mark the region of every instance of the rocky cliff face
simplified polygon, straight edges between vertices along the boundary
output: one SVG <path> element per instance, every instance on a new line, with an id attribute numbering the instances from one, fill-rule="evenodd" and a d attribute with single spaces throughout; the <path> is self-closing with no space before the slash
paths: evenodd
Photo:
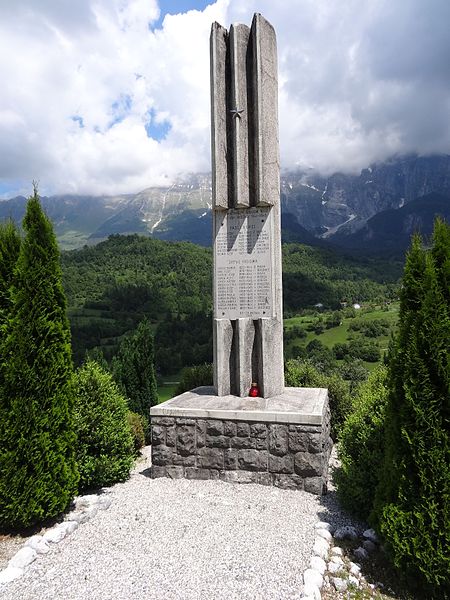
<path id="1" fill-rule="evenodd" d="M 346 175 L 338 173 L 326 178 L 318 176 L 313 173 L 285 173 L 282 183 L 282 202 L 285 210 L 295 215 L 299 223 L 317 235 L 326 238 L 331 238 L 339 232 L 339 236 L 349 234 L 363 227 L 369 218 L 383 211 L 400 208 L 416 198 L 435 192 L 450 197 L 450 155 L 427 157 L 406 157 L 375 165 L 363 170 L 358 176 Z"/>
<path id="2" fill-rule="evenodd" d="M 434 192 L 450 199 L 450 155 L 426 157 L 405 157 L 374 165 L 365 169 L 358 175 L 334 174 L 329 177 L 324 177 L 312 171 L 283 172 L 281 180 L 282 213 L 289 216 L 285 239 L 305 242 L 310 236 L 353 247 L 363 237 L 358 235 L 350 245 L 344 241 L 360 230 L 370 235 L 366 227 L 368 220 L 386 210 L 397 210 L 416 199 Z M 149 188 L 139 193 L 112 197 L 72 196 L 65 195 L 42 198 L 43 206 L 54 223 L 59 241 L 64 248 L 79 247 L 86 243 L 96 243 L 112 234 L 140 233 L 170 240 L 188 240 L 207 245 L 210 241 L 211 180 L 209 174 L 194 174 L 166 188 Z M 26 201 L 22 196 L 0 203 L 0 219 L 11 217 L 19 222 L 23 216 Z M 414 220 L 414 213 L 409 218 Z"/>

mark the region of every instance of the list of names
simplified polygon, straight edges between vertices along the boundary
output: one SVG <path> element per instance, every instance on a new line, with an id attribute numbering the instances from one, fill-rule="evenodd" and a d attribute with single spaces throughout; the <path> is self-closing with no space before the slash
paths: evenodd
<path id="1" fill-rule="evenodd" d="M 231 209 L 224 213 L 217 213 L 214 250 L 215 256 L 215 318 L 234 319 L 248 317 L 254 319 L 273 316 L 273 291 L 271 245 L 272 215 L 270 208 L 252 208 L 248 209 Z"/>

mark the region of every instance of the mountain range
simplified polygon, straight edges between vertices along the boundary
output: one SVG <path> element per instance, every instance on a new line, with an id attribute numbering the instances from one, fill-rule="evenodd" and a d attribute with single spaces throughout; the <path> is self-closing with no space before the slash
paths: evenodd
<path id="1" fill-rule="evenodd" d="M 284 241 L 297 241 L 308 244 L 335 245 L 351 250 L 380 252 L 401 252 L 408 245 L 410 236 L 415 230 L 430 235 L 434 217 L 437 213 L 450 222 L 450 155 L 424 157 L 407 156 L 372 165 L 356 175 L 337 173 L 325 177 L 312 170 L 283 171 L 281 179 L 282 229 Z M 62 248 L 69 249 L 96 243 L 113 234 L 139 233 L 167 240 L 185 240 L 204 245 L 211 244 L 211 179 L 209 174 L 193 174 L 165 188 L 150 187 L 138 193 L 113 196 L 62 195 L 41 198 L 44 208 L 54 224 L 57 237 Z M 0 202 L 0 219 L 11 218 L 20 223 L 24 213 L 26 198 L 20 196 Z"/>

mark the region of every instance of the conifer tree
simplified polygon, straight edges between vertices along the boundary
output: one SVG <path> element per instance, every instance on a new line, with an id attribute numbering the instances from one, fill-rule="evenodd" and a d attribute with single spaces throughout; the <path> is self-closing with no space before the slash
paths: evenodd
<path id="1" fill-rule="evenodd" d="M 43 213 L 35 186 L 33 197 L 29 199 L 23 223 L 25 237 L 22 242 L 13 280 L 11 312 L 5 325 L 5 332 L 0 349 L 2 353 L 0 407 L 0 524 L 4 527 L 24 527 L 56 515 L 66 508 L 76 490 L 78 476 L 74 457 L 75 437 L 73 426 L 73 395 L 71 387 L 72 367 L 69 324 L 66 315 L 66 303 L 61 281 L 59 254 L 51 223 Z"/>
<path id="2" fill-rule="evenodd" d="M 449 418 L 450 398 L 450 315 L 448 266 L 450 262 L 450 232 L 448 226 L 438 220 L 435 227 L 432 252 L 426 252 L 422 247 L 420 238 L 415 237 L 406 261 L 401 298 L 399 331 L 391 352 L 389 366 L 388 401 L 385 426 L 385 458 L 378 488 L 373 516 L 397 566 L 428 588 L 429 596 L 445 597 L 445 593 L 449 592 L 450 552 L 450 422 Z"/>
<path id="3" fill-rule="evenodd" d="M 19 232 L 13 221 L 9 221 L 0 224 L 0 328 L 4 323 L 11 308 L 11 289 L 14 270 L 19 255 L 21 239 Z"/>
<path id="4" fill-rule="evenodd" d="M 154 351 L 153 334 L 148 319 L 143 319 L 131 336 L 126 337 L 122 340 L 117 354 L 112 361 L 112 370 L 114 378 L 122 388 L 128 400 L 129 409 L 148 418 L 150 407 L 158 403 L 156 379 L 154 365 Z"/>

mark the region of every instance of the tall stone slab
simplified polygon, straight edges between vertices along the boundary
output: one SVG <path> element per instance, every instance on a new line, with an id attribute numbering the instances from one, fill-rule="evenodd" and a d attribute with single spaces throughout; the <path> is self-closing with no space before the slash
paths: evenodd
<path id="1" fill-rule="evenodd" d="M 281 260 L 281 247 L 277 69 L 276 37 L 273 27 L 260 14 L 255 14 L 250 28 L 242 24 L 232 25 L 228 31 L 217 23 L 213 24 L 211 34 L 211 94 L 214 267 L 214 384 L 217 395 L 247 396 L 252 382 L 256 382 L 264 399 L 276 396 L 284 392 Z"/>

